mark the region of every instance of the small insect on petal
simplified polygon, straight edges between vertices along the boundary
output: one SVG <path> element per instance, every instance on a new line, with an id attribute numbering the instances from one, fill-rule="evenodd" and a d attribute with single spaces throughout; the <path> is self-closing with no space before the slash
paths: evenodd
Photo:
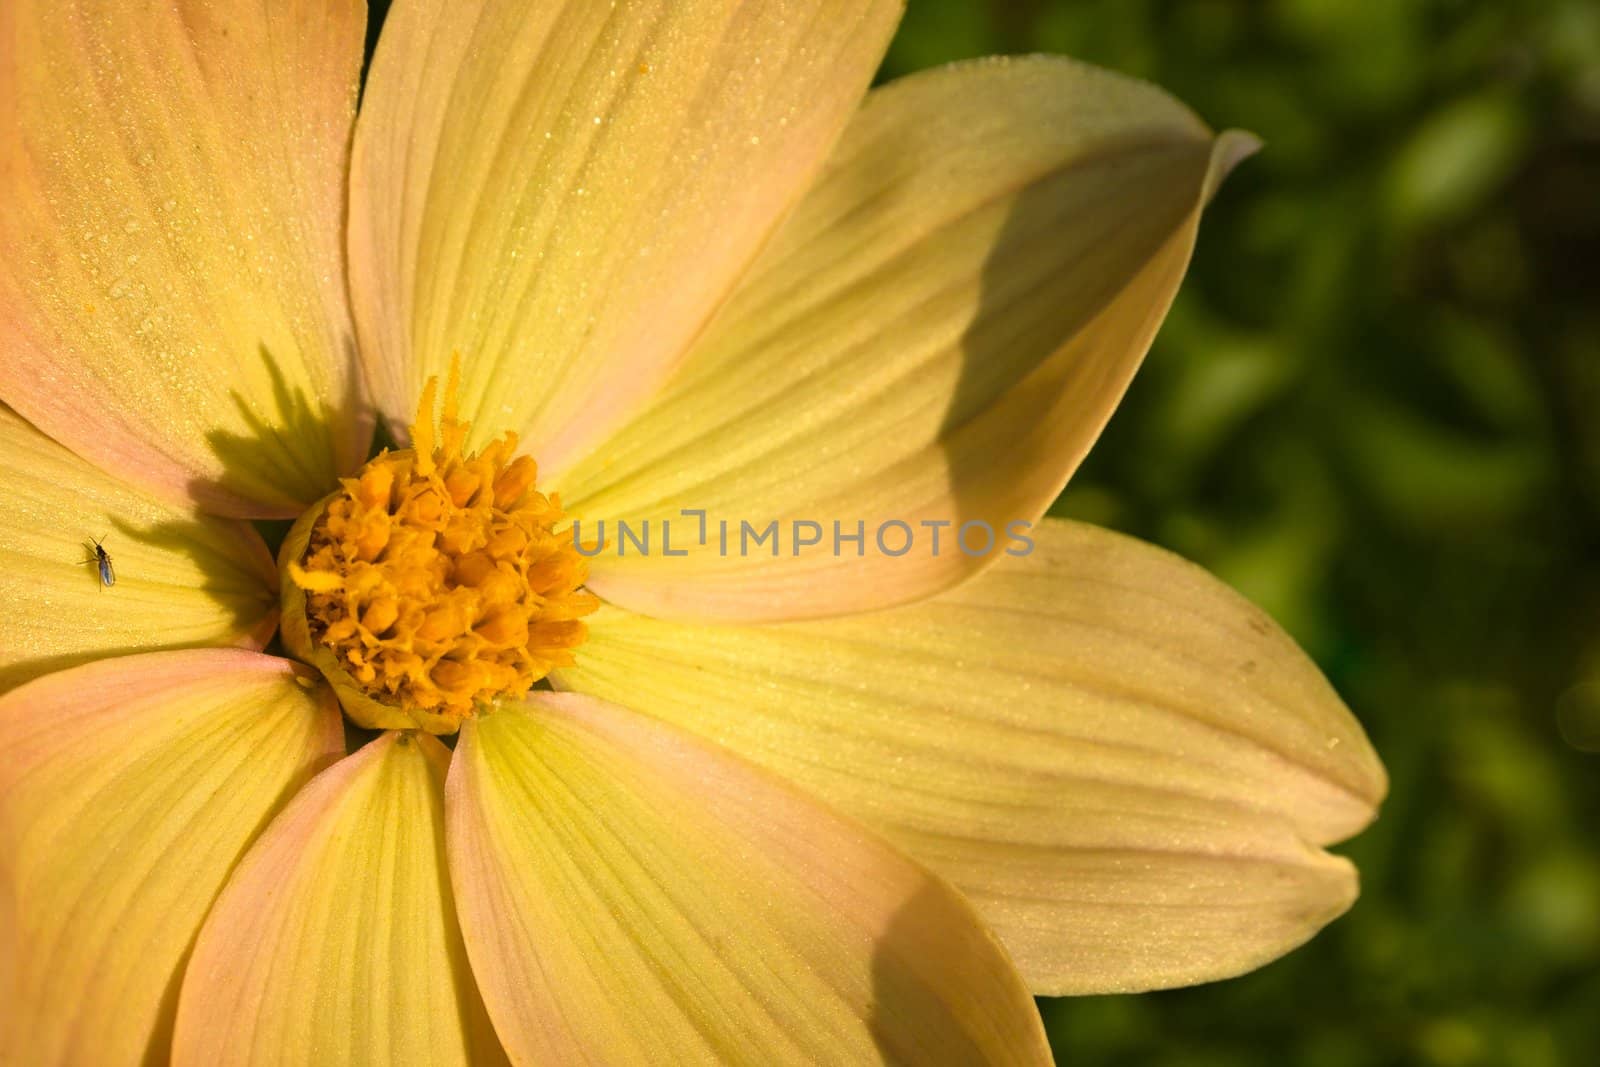
<path id="1" fill-rule="evenodd" d="M 109 554 L 103 546 L 104 536 L 91 542 L 85 542 L 84 546 L 88 555 L 83 562 L 87 565 L 92 565 L 96 567 L 102 588 L 109 588 L 115 585 L 116 579 L 113 563 Z"/>

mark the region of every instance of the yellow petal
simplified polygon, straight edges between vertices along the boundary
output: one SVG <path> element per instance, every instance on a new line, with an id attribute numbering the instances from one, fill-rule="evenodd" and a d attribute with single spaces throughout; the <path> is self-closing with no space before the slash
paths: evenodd
<path id="1" fill-rule="evenodd" d="M 0 405 L 0 616 L 0 692 L 38 675 L 98 658 L 141 651 L 200 646 L 261 647 L 272 633 L 279 612 L 275 564 L 259 534 L 246 524 L 201 515 L 191 507 L 169 504 L 104 473 L 38 432 Z M 101 540 L 112 564 L 115 587 L 104 588 L 92 551 L 93 541 Z"/>
<path id="2" fill-rule="evenodd" d="M 615 700 L 703 735 L 797 782 L 878 830 L 966 893 L 1005 943 L 1035 992 L 1057 994 L 1153 988 L 1210 980 L 1246 971 L 1298 945 L 1347 908 L 1357 892 L 1354 868 L 1314 847 L 1352 835 L 1370 820 L 1385 789 L 1384 772 L 1358 725 L 1313 665 L 1265 615 L 1202 571 L 1160 550 L 1095 528 L 1051 520 L 1037 531 L 1037 549 L 927 603 L 847 619 L 742 627 L 670 623 L 611 611 L 595 616 L 577 667 L 557 672 L 556 685 Z"/>
<path id="3" fill-rule="evenodd" d="M 612 601 L 649 614 L 736 620 L 812 617 L 884 607 L 930 595 L 986 567 L 1008 546 L 1007 524 L 1041 517 L 1099 433 L 1147 349 L 1186 267 L 1204 199 L 1251 141 L 1238 134 L 1216 138 L 1179 103 L 1150 86 L 1055 57 L 963 64 L 907 78 L 872 94 L 820 179 L 650 409 L 558 482 L 567 511 L 586 522 L 586 543 L 607 519 L 610 542 L 593 561 L 591 587 Z M 620 554 L 616 520 L 657 525 L 655 548 L 646 556 Z M 719 531 L 701 548 L 702 520 L 682 516 L 681 509 L 705 510 L 710 530 L 728 521 L 734 537 L 726 551 Z M 759 535 L 776 519 L 778 536 L 771 546 L 740 539 L 746 521 Z M 672 552 L 663 549 L 659 525 L 672 519 Z"/>
<path id="4" fill-rule="evenodd" d="M 174 1038 L 173 1065 L 384 1064 L 448 1065 L 505 1062 L 471 978 L 446 878 L 443 787 L 450 754 L 434 737 L 389 733 L 332 767 L 302 790 L 240 863 L 202 929 L 184 979 Z"/>
<path id="5" fill-rule="evenodd" d="M 944 884 L 858 827 L 724 752 L 615 706 L 573 694 L 547 694 L 467 723 L 451 769 L 446 800 L 451 871 L 469 954 L 498 1032 L 515 1062 L 635 1064 L 1037 1064 L 1050 1062 L 1037 1015 L 1009 962 L 963 900 Z"/>
<path id="6" fill-rule="evenodd" d="M 409 424 L 425 379 L 444 375 L 455 351 L 463 358 L 461 416 L 475 422 L 480 444 L 503 429 L 516 429 L 547 472 L 564 465 L 648 397 L 809 182 L 866 90 L 900 14 L 903 0 L 620 0 L 412 0 L 396 4 L 385 25 L 365 91 L 352 163 L 351 289 L 371 382 L 392 428 Z"/>
<path id="7" fill-rule="evenodd" d="M 176 499 L 197 499 L 216 512 L 245 516 L 292 515 L 327 491 L 335 475 L 364 459 L 371 428 L 363 409 L 345 289 L 342 247 L 345 175 L 366 14 L 361 0 L 307 0 L 219 4 L 206 0 L 136 3 L 125 0 L 8 0 L 0 16 L 0 279 L 0 398 L 52 437 L 104 468 Z"/>
<path id="8" fill-rule="evenodd" d="M 13 906 L 0 914 L 0 945 L 14 944 L 16 953 L 0 958 L 4 1008 L 0 1015 L 0 1063 L 47 1067 L 58 1064 L 135 1065 L 165 1061 L 184 958 L 230 871 L 256 835 L 300 785 L 342 753 L 343 736 L 336 705 L 326 689 L 311 688 L 288 661 L 237 650 L 198 650 L 151 654 L 95 663 L 38 679 L 0 698 L 0 895 Z"/>

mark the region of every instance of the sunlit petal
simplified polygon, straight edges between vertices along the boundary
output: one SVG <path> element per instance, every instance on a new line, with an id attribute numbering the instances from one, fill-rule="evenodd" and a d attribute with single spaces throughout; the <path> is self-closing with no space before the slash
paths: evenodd
<path id="1" fill-rule="evenodd" d="M 238 650 L 199 650 L 151 654 L 104 661 L 43 677 L 0 698 L 0 900 L 11 899 L 0 917 L 0 944 L 16 947 L 0 959 L 0 1063 L 44 1067 L 57 1064 L 136 1065 L 162 1061 L 172 1027 L 182 963 L 232 866 L 297 787 L 342 753 L 343 735 L 334 701 L 283 660 Z"/>
<path id="2" fill-rule="evenodd" d="M 245 857 L 207 920 L 186 971 L 174 1038 L 174 1065 L 370 1064 L 486 1064 L 504 1062 L 470 975 L 445 872 L 443 788 L 450 752 L 429 735 L 386 735 L 327 771 L 303 789 Z"/>
<path id="3" fill-rule="evenodd" d="M 577 668 L 557 673 L 556 684 L 614 700 L 692 730 L 785 775 L 875 828 L 963 889 L 1000 936 L 1037 993 L 1072 993 L 1150 988 L 1214 979 L 1250 969 L 1298 945 L 1350 905 L 1357 889 L 1352 866 L 1314 847 L 1347 837 L 1369 822 L 1386 787 L 1383 770 L 1358 725 L 1310 661 L 1265 615 L 1199 569 L 1163 551 L 1092 527 L 1051 521 L 1035 533 L 1037 548 L 928 603 L 846 619 L 741 627 L 671 623 L 611 611 L 595 616 Z"/>
<path id="4" fill-rule="evenodd" d="M 274 563 L 259 534 L 246 524 L 203 516 L 192 508 L 166 503 L 103 472 L 43 435 L 0 405 L 0 601 L 0 692 L 32 677 L 97 658 L 165 648 L 232 645 L 259 648 L 269 638 L 277 617 L 277 581 Z M 91 548 L 99 539 L 110 558 L 115 587 L 105 588 Z"/>
<path id="5" fill-rule="evenodd" d="M 176 0 L 157 4 L 112 0 L 8 0 L 0 9 L 0 343 L 0 397 L 43 431 L 103 467 L 176 499 L 196 499 L 225 514 L 291 515 L 326 491 L 335 474 L 364 458 L 371 427 L 359 394 L 342 254 L 344 180 L 362 49 L 365 8 L 363 0 Z"/>
<path id="6" fill-rule="evenodd" d="M 515 1061 L 528 1063 L 737 1064 L 1040 1064 L 1049 1060 L 1037 1014 L 1002 952 L 959 895 L 858 827 L 727 754 L 618 707 L 574 694 L 547 695 L 468 723 L 452 766 L 447 795 L 451 872 L 471 960 L 498 1031 Z"/>
<path id="7" fill-rule="evenodd" d="M 586 542 L 609 520 L 608 546 L 594 560 L 591 587 L 614 602 L 649 614 L 734 619 L 813 617 L 893 605 L 933 594 L 989 565 L 1005 547 L 1008 523 L 1039 518 L 1094 441 L 1145 353 L 1186 267 L 1202 207 L 1213 186 L 1254 142 L 1237 134 L 1216 137 L 1175 100 L 1151 86 L 1056 57 L 966 64 L 913 76 L 873 93 L 807 197 L 651 408 L 558 483 L 569 512 L 587 521 Z M 658 524 L 649 553 L 619 554 L 618 519 Z M 775 519 L 778 536 L 761 546 L 740 540 L 744 521 L 760 532 Z M 673 518 L 673 553 L 664 551 L 659 525 Z M 715 534 L 679 512 L 703 509 Z M 732 544 L 719 535 L 723 519 L 732 526 Z"/>
<path id="8" fill-rule="evenodd" d="M 356 140 L 351 191 L 352 287 L 363 349 L 379 404 L 395 428 L 407 425 L 426 377 L 443 374 L 457 351 L 465 368 L 463 412 L 482 435 L 517 429 L 547 471 L 563 466 L 648 397 L 809 182 L 868 86 L 903 7 L 900 0 L 619 0 L 397 0 L 386 23 L 365 92 Z"/>

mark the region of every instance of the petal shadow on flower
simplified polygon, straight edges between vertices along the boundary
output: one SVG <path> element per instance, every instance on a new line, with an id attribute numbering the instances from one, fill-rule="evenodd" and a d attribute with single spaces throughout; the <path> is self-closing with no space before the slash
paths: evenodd
<path id="1" fill-rule="evenodd" d="M 1089 327 L 1098 309 L 1076 299 L 1052 300 L 1051 294 L 1070 289 L 1067 257 L 1051 245 L 1060 246 L 1061 197 L 1049 181 L 1028 186 L 1010 204 L 988 257 L 976 275 L 976 301 L 959 342 L 959 376 L 936 434 L 947 466 L 948 489 L 956 505 L 958 522 L 992 518 L 982 494 L 983 484 L 1005 480 L 999 472 L 1026 472 L 1046 463 L 1059 478 L 1071 472 L 1060 463 L 1048 463 L 1047 426 L 1038 426 L 1057 397 L 1076 385 L 1075 378 L 1093 375 L 1097 369 L 1083 360 L 1052 373 L 1052 363 L 1072 364 L 1072 360 L 1052 360 L 1067 340 Z M 1111 294 L 1128 279 L 1107 274 L 1098 291 Z M 976 462 L 973 446 L 981 442 L 983 463 Z M 1058 176 L 1070 182 L 1070 171 Z"/>
<path id="2" fill-rule="evenodd" d="M 206 434 L 206 442 L 225 469 L 244 468 L 260 469 L 269 465 L 275 476 L 275 483 L 294 496 L 300 506 L 281 515 L 290 519 L 335 487 L 328 475 L 346 476 L 366 461 L 375 417 L 358 384 L 363 379 L 352 340 L 346 348 L 345 390 L 336 403 L 309 395 L 302 387 L 291 387 L 275 355 L 264 342 L 258 345 L 259 360 L 270 385 L 273 409 L 267 413 L 252 405 L 245 391 L 230 391 L 229 395 L 248 430 L 244 433 L 218 429 Z M 352 423 L 364 428 L 360 455 L 338 456 L 339 429 Z M 304 441 L 320 440 L 332 462 L 318 468 L 298 461 Z M 220 489 L 214 482 L 193 479 L 187 488 L 195 500 L 207 500 Z"/>
<path id="3" fill-rule="evenodd" d="M 128 600 L 159 596 L 173 584 L 164 571 L 150 574 L 138 562 L 141 552 L 170 553 L 192 563 L 185 593 L 197 593 L 211 608 L 203 622 L 206 628 L 187 638 L 177 632 L 166 648 L 216 646 L 218 633 L 239 634 L 241 647 L 261 648 L 276 628 L 277 596 L 270 557 L 263 555 L 252 570 L 245 561 L 218 550 L 216 529 L 199 520 L 180 519 L 144 524 L 114 516 L 109 519 L 109 530 L 93 530 L 92 537 L 102 538 L 115 568 L 117 585 L 99 589 L 93 602 L 107 613 L 140 612 L 141 606 Z M 30 680 L 90 662 L 148 651 L 152 645 L 128 633 L 126 642 L 118 642 L 119 632 L 103 631 L 100 643 L 87 648 L 28 657 L 16 655 L 0 669 L 0 695 Z M 102 585 L 97 568 L 84 561 L 75 580 L 86 588 Z M 93 615 L 81 617 L 84 626 L 99 629 Z"/>
<path id="4" fill-rule="evenodd" d="M 871 93 L 815 184 L 754 263 L 652 406 L 598 451 L 556 478 L 571 514 L 660 523 L 693 515 L 739 533 L 771 518 L 771 552 L 711 549 L 705 525 L 672 539 L 694 558 L 678 565 L 611 552 L 596 556 L 589 586 L 612 604 L 655 616 L 737 621 L 832 617 L 906 604 L 937 595 L 995 563 L 1046 510 L 1097 437 L 1142 359 L 1183 275 L 1203 201 L 1229 164 L 1249 153 L 1253 138 L 1214 134 L 1180 103 L 1151 86 L 1051 56 L 959 64 L 901 79 Z"/>
<path id="5" fill-rule="evenodd" d="M 992 563 L 1015 539 L 1007 536 L 1012 523 L 1036 523 L 1090 450 L 1121 400 L 1165 316 L 1187 262 L 1205 189 L 1213 142 L 1201 126 L 1187 132 L 1154 125 L 1083 134 L 1067 122 L 1058 147 L 1046 153 L 1035 175 L 1020 187 L 997 187 L 946 223 L 952 245 L 966 244 L 959 230 L 993 230 L 988 253 L 972 272 L 970 307 L 958 296 L 947 313 L 968 319 L 958 342 L 959 370 L 937 435 L 960 555 L 969 556 L 992 536 L 994 548 L 974 553 Z M 971 542 L 961 532 L 968 523 L 980 523 Z"/>
<path id="6" fill-rule="evenodd" d="M 276 567 L 259 534 L 246 523 L 214 516 L 177 495 L 155 494 L 92 462 L 43 433 L 10 409 L 0 404 L 0 480 L 5 483 L 8 507 L 0 511 L 0 602 L 7 607 L 0 619 L 0 693 L 40 676 L 106 657 L 197 647 L 259 648 L 272 636 L 278 611 Z M 107 566 L 103 572 L 96 548 L 104 550 Z"/>
<path id="7" fill-rule="evenodd" d="M 868 1024 L 884 1063 L 931 1063 L 1048 1064 L 1048 1055 L 1040 1021 L 1008 958 L 984 925 L 961 913 L 968 910 L 963 898 L 931 876 L 899 906 L 877 942 L 872 961 L 873 1002 Z M 915 964 L 934 958 L 947 963 L 930 969 Z"/>

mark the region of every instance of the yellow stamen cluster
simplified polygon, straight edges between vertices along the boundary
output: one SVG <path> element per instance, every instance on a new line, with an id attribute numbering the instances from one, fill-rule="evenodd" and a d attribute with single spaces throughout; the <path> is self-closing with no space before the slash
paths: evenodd
<path id="1" fill-rule="evenodd" d="M 395 726 L 388 709 L 433 732 L 451 732 L 481 703 L 522 696 L 554 667 L 569 665 L 587 632 L 581 619 L 599 606 L 594 596 L 580 590 L 588 571 L 565 529 L 558 499 L 534 490 L 536 464 L 528 456 L 514 457 L 517 439 L 511 432 L 474 455 L 463 452 L 470 426 L 456 417 L 456 375 L 453 368 L 436 439 L 432 422 L 437 381 L 431 379 L 423 392 L 411 450 L 381 453 L 328 500 L 310 527 L 304 550 L 289 557 L 286 569 L 304 603 L 304 630 L 319 659 L 331 659 L 379 713 L 351 716 L 369 726 Z"/>

